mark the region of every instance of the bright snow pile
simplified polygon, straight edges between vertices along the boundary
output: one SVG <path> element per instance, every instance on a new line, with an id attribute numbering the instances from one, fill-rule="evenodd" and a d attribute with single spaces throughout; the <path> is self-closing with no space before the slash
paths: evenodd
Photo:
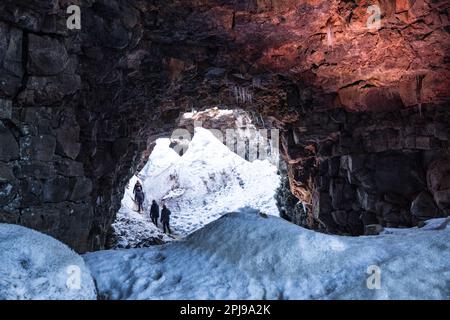
<path id="1" fill-rule="evenodd" d="M 93 280 L 82 258 L 62 243 L 44 234 L 16 225 L 0 224 L 0 300 L 8 299 L 13 300 L 22 299 L 26 300 L 35 299 L 71 299 L 96 299 L 96 292 Z"/>
<path id="2" fill-rule="evenodd" d="M 84 255 L 85 259 L 96 281 L 101 295 L 111 299 L 450 299 L 450 231 L 449 220 L 439 219 L 423 228 L 389 232 L 380 236 L 355 238 L 326 235 L 304 229 L 276 217 L 260 215 L 253 210 L 245 212 L 228 214 L 187 237 L 185 241 L 173 242 L 167 245 L 141 249 L 105 251 Z M 371 265 L 381 269 L 380 289 L 367 289 L 367 270 Z"/>
<path id="3" fill-rule="evenodd" d="M 153 226 L 148 216 L 151 200 L 155 199 L 159 204 L 163 199 L 172 212 L 171 221 L 171 228 L 178 237 L 186 235 L 202 227 L 227 212 L 231 212 L 246 206 L 255 208 L 267 214 L 279 215 L 274 196 L 280 180 L 277 174 L 277 168 L 267 160 L 247 161 L 236 154 L 214 137 L 210 131 L 202 128 L 196 128 L 195 134 L 185 154 L 181 157 L 171 148 L 169 139 L 159 139 L 146 165 L 138 176 L 143 183 L 146 200 L 144 204 L 146 211 L 144 217 L 131 211 L 135 206 L 133 200 L 132 190 L 137 178 L 133 177 L 130 182 L 122 203 L 122 207 L 113 226 L 119 238 L 119 247 L 140 247 L 144 239 L 158 237 L 164 241 L 169 241 L 173 238 L 161 235 L 161 231 Z"/>

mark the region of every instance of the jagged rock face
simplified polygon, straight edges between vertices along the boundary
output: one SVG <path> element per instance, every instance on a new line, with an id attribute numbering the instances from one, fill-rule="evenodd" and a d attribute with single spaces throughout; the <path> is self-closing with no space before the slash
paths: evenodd
<path id="1" fill-rule="evenodd" d="M 362 234 L 364 225 L 377 224 L 392 227 L 405 227 L 415 225 L 422 220 L 449 214 L 447 182 L 449 178 L 448 162 L 449 116 L 446 107 L 430 107 L 420 113 L 416 108 L 404 109 L 398 112 L 350 113 L 340 109 L 308 114 L 287 132 L 283 144 L 287 161 L 290 165 L 288 173 L 290 178 L 292 192 L 310 207 L 309 217 L 330 233 Z"/>
<path id="2" fill-rule="evenodd" d="M 450 43 L 448 1 L 403 0 L 378 2 L 382 15 L 381 29 L 367 29 L 369 1 L 317 0 L 255 1 L 183 0 L 155 1 L 133 0 L 64 0 L 28 1 L 4 0 L 0 7 L 0 221 L 26 225 L 45 232 L 67 243 L 80 252 L 102 248 L 120 202 L 125 184 L 139 162 L 149 142 L 161 134 L 169 135 L 177 125 L 180 112 L 216 107 L 241 108 L 259 114 L 264 120 L 264 126 L 281 128 L 284 159 L 288 165 L 291 191 L 309 207 L 308 223 L 329 232 L 360 234 L 363 226 L 377 222 L 392 226 L 410 225 L 427 216 L 445 215 L 449 212 L 450 175 L 448 167 L 450 78 L 448 56 Z M 71 4 L 81 5 L 82 30 L 67 30 L 65 9 Z"/>

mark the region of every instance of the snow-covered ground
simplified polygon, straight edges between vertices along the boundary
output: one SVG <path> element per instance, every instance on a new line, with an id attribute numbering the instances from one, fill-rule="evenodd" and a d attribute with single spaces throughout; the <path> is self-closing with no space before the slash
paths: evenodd
<path id="1" fill-rule="evenodd" d="M 122 207 L 113 226 L 119 238 L 118 247 L 141 247 L 145 240 L 156 237 L 165 242 L 185 236 L 200 228 L 224 214 L 246 206 L 254 208 L 271 215 L 279 215 L 274 196 L 280 181 L 276 167 L 267 160 L 247 161 L 233 152 L 216 138 L 210 131 L 202 128 L 196 128 L 194 136 L 185 154 L 181 157 L 171 148 L 169 139 L 159 139 L 146 165 L 139 174 L 139 179 L 143 184 L 146 200 L 144 204 L 146 209 L 144 216 L 133 212 L 136 208 L 133 199 L 132 189 L 137 179 L 136 175 L 131 179 L 122 201 Z M 169 237 L 165 235 L 151 223 L 149 216 L 149 209 L 153 198 L 160 204 L 163 200 L 172 212 L 171 221 L 171 227 L 175 237 Z"/>
<path id="2" fill-rule="evenodd" d="M 47 300 L 60 299 L 68 300 L 83 299 L 96 299 L 97 297 L 93 280 L 82 258 L 62 243 L 44 234 L 16 225 L 0 224 L 0 300 L 22 300 L 43 299 Z"/>
<path id="3" fill-rule="evenodd" d="M 135 202 L 134 203 L 133 187 L 138 178 L 134 175 L 129 183 L 124 195 L 121 208 L 117 214 L 116 219 L 113 225 L 117 239 L 116 248 L 134 248 L 147 247 L 151 245 L 173 241 L 176 238 L 164 234 L 161 229 L 156 227 L 151 221 L 147 210 L 145 214 L 141 214 L 135 211 L 137 208 Z"/>
<path id="4" fill-rule="evenodd" d="M 367 237 L 352 237 L 331 236 L 304 229 L 274 216 L 263 216 L 249 209 L 244 212 L 228 214 L 190 235 L 185 240 L 151 248 L 104 251 L 88 254 L 84 257 L 97 283 L 102 296 L 112 299 L 450 299 L 450 218 L 433 220 L 423 229 L 387 230 L 383 235 Z M 373 274 L 367 274 L 367 270 L 380 270 L 380 289 L 368 289 L 367 280 L 373 284 Z"/>
<path id="5" fill-rule="evenodd" d="M 84 260 L 65 245 L 50 237 L 29 229 L 15 225 L 0 224 L 0 299 L 97 299 L 93 276 L 96 281 L 99 295 L 102 299 L 450 299 L 450 218 L 430 220 L 424 228 L 400 229 L 387 229 L 382 235 L 369 237 L 346 237 L 325 235 L 301 228 L 277 217 L 261 214 L 252 209 L 244 209 L 240 212 L 227 214 L 190 235 L 183 240 L 160 246 L 138 249 L 101 251 L 83 255 Z M 367 274 L 367 270 L 379 270 L 379 280 L 373 281 L 375 274 Z M 366 283 L 379 284 L 379 288 L 368 287 Z"/>

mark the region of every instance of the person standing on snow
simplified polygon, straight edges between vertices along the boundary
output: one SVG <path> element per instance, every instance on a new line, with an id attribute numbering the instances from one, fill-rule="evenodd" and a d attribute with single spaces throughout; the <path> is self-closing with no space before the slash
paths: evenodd
<path id="1" fill-rule="evenodd" d="M 163 204 L 163 208 L 161 212 L 161 221 L 163 225 L 163 230 L 165 234 L 166 232 L 166 227 L 168 232 L 170 234 L 171 234 L 170 227 L 170 219 L 171 211 L 167 208 L 165 204 Z"/>
<path id="2" fill-rule="evenodd" d="M 135 201 L 136 201 L 138 205 L 138 210 L 136 211 L 140 213 L 143 209 L 143 204 L 145 197 L 143 192 L 142 189 L 138 189 L 140 190 L 136 190 L 135 197 Z"/>
<path id="3" fill-rule="evenodd" d="M 137 202 L 138 206 L 138 210 L 136 211 L 140 213 L 143 209 L 143 204 L 145 197 L 141 183 L 138 181 L 137 181 L 134 187 L 133 192 L 135 196 L 135 202 Z"/>
<path id="4" fill-rule="evenodd" d="M 133 194 L 136 194 L 136 192 L 139 188 L 142 192 L 142 186 L 139 180 L 137 180 L 134 187 L 133 192 Z"/>
<path id="5" fill-rule="evenodd" d="M 156 201 L 154 200 L 153 199 L 150 211 L 150 215 L 152 222 L 156 225 L 154 226 L 158 227 L 159 209 L 159 207 Z"/>

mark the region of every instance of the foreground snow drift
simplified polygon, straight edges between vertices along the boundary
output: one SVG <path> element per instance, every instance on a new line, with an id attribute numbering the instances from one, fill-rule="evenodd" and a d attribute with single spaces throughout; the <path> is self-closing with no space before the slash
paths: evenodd
<path id="1" fill-rule="evenodd" d="M 426 228 L 387 232 L 381 236 L 352 238 L 326 235 L 304 229 L 276 217 L 260 215 L 254 211 L 228 214 L 191 235 L 186 240 L 152 248 L 91 253 L 84 256 L 97 282 L 100 294 L 110 299 L 450 299 L 450 294 L 450 227 L 445 219 L 436 220 Z M 367 286 L 367 268 L 374 265 L 381 269 L 381 289 L 371 291 Z"/>
<path id="2" fill-rule="evenodd" d="M 35 231 L 16 225 L 0 224 L 0 300 L 9 299 L 13 300 L 20 299 L 96 299 L 96 292 L 93 280 L 82 258 L 62 243 L 50 237 Z"/>

